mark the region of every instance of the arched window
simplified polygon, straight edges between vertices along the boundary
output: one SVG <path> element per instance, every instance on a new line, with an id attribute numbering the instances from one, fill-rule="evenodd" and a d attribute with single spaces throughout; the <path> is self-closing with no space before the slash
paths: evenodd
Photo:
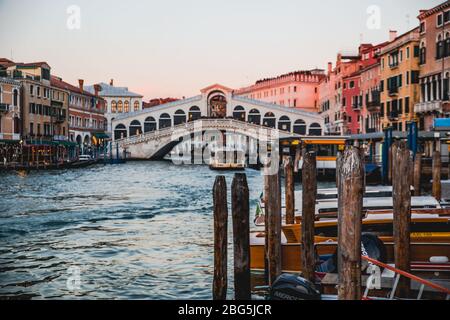
<path id="1" fill-rule="evenodd" d="M 276 128 L 276 119 L 275 115 L 271 112 L 269 112 L 265 114 L 263 121 L 263 126 L 270 128 Z"/>
<path id="2" fill-rule="evenodd" d="M 139 101 L 135 101 L 134 104 L 134 111 L 136 112 L 140 110 L 140 105 Z"/>
<path id="3" fill-rule="evenodd" d="M 113 113 L 117 113 L 117 105 L 116 101 L 113 100 L 111 103 L 111 112 Z"/>
<path id="4" fill-rule="evenodd" d="M 131 122 L 129 129 L 130 133 L 130 137 L 142 134 L 142 128 L 141 123 L 137 120 L 135 120 Z"/>
<path id="5" fill-rule="evenodd" d="M 174 125 L 178 125 L 186 122 L 186 115 L 184 111 L 182 110 L 178 110 L 175 112 L 174 119 Z"/>
<path id="6" fill-rule="evenodd" d="M 449 57 L 450 55 L 450 33 L 446 33 L 445 43 L 444 54 L 445 57 Z"/>
<path id="7" fill-rule="evenodd" d="M 166 113 L 165 113 L 161 115 L 159 119 L 159 129 L 167 128 L 172 126 L 171 119 L 170 115 Z"/>
<path id="8" fill-rule="evenodd" d="M 241 106 L 236 106 L 234 109 L 233 113 L 233 117 L 235 120 L 244 121 L 245 123 L 246 114 L 245 109 Z"/>
<path id="9" fill-rule="evenodd" d="M 442 36 L 443 35 L 439 35 L 437 40 L 436 47 L 436 58 L 439 59 L 443 58 L 444 56 L 444 42 Z"/>
<path id="10" fill-rule="evenodd" d="M 306 129 L 307 129 L 305 121 L 301 119 L 299 119 L 294 123 L 294 127 L 293 129 L 294 133 L 301 135 L 306 135 Z"/>
<path id="11" fill-rule="evenodd" d="M 14 89 L 13 96 L 13 104 L 14 106 L 18 106 L 18 90 L 16 89 Z"/>
<path id="12" fill-rule="evenodd" d="M 289 132 L 291 131 L 291 123 L 290 118 L 286 116 L 283 116 L 279 119 L 278 124 L 278 129 L 281 130 Z"/>
<path id="13" fill-rule="evenodd" d="M 421 65 L 426 63 L 426 47 L 424 42 L 422 42 L 420 50 L 419 61 L 419 62 Z"/>
<path id="14" fill-rule="evenodd" d="M 201 113 L 200 108 L 196 106 L 192 106 L 189 111 L 189 121 L 195 121 L 201 118 Z"/>
<path id="15" fill-rule="evenodd" d="M 314 123 L 310 125 L 309 131 L 309 135 L 312 136 L 321 136 L 322 134 L 322 129 L 319 123 Z"/>
<path id="16" fill-rule="evenodd" d="M 129 113 L 130 111 L 130 107 L 129 102 L 127 99 L 124 103 L 124 113 Z"/>
<path id="17" fill-rule="evenodd" d="M 118 113 L 123 113 L 123 104 L 121 100 L 118 102 Z"/>
<path id="18" fill-rule="evenodd" d="M 122 139 L 127 138 L 127 130 L 124 124 L 119 124 L 115 127 L 114 132 L 114 138 L 115 140 L 119 140 Z"/>
<path id="19" fill-rule="evenodd" d="M 251 109 L 248 116 L 248 122 L 254 124 L 260 125 L 261 123 L 261 116 L 260 112 L 256 109 Z"/>
<path id="20" fill-rule="evenodd" d="M 145 119 L 144 124 L 144 132 L 149 132 L 157 130 L 157 123 L 154 117 L 149 117 Z"/>

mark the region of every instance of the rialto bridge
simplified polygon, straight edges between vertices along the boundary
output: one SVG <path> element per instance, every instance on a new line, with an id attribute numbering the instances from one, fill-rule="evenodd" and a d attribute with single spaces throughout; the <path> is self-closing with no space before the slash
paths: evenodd
<path id="1" fill-rule="evenodd" d="M 126 150 L 130 157 L 136 159 L 149 159 L 160 158 L 166 154 L 181 141 L 181 136 L 187 132 L 193 134 L 200 126 L 202 130 L 209 130 L 213 129 L 230 132 L 260 140 L 262 131 L 266 137 L 275 136 L 281 138 L 303 136 L 321 136 L 325 127 L 323 118 L 318 114 L 249 99 L 234 95 L 232 89 L 217 84 L 201 90 L 201 95 L 147 109 L 128 115 L 120 115 L 112 120 L 113 136 L 113 141 L 117 143 L 122 151 Z"/>

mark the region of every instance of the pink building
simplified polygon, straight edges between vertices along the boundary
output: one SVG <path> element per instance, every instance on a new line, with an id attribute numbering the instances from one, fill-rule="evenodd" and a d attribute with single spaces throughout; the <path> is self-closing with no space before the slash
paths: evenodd
<path id="1" fill-rule="evenodd" d="M 379 45 L 365 44 L 360 45 L 358 53 L 340 53 L 337 57 L 336 67 L 333 70 L 331 62 L 328 65 L 328 72 L 327 77 L 319 84 L 319 99 L 320 111 L 325 120 L 328 134 L 352 134 L 373 132 L 379 128 L 379 117 L 380 109 L 379 96 L 380 74 L 379 54 L 381 49 L 387 44 L 385 43 Z M 391 37 L 396 35 L 392 32 Z"/>
<path id="2" fill-rule="evenodd" d="M 279 76 L 274 78 L 259 80 L 254 85 L 236 90 L 234 94 L 243 96 L 250 99 L 258 100 L 292 108 L 298 108 L 304 111 L 318 112 L 318 88 L 319 84 L 325 77 L 324 70 L 315 69 L 308 71 L 299 71 Z"/>

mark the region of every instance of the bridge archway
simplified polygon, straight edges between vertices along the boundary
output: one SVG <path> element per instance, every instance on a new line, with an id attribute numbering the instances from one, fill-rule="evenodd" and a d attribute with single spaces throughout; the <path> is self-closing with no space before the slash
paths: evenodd
<path id="1" fill-rule="evenodd" d="M 115 127 L 114 132 L 114 139 L 117 140 L 127 138 L 127 130 L 124 124 L 119 124 Z M 78 137 L 77 138 L 78 140 Z"/>
<path id="2" fill-rule="evenodd" d="M 130 137 L 142 134 L 142 128 L 141 123 L 137 120 L 135 120 L 131 122 L 129 129 L 129 135 Z"/>
<path id="3" fill-rule="evenodd" d="M 192 106 L 189 110 L 189 115 L 188 113 L 189 121 L 195 121 L 201 119 L 201 111 L 199 107 L 197 106 Z"/>
<path id="4" fill-rule="evenodd" d="M 312 136 L 321 136 L 322 134 L 322 129 L 319 123 L 314 123 L 310 125 L 309 130 L 309 135 Z"/>
<path id="5" fill-rule="evenodd" d="M 161 115 L 159 119 L 159 129 L 167 128 L 172 126 L 172 121 L 170 115 L 166 113 L 165 113 Z"/>
<path id="6" fill-rule="evenodd" d="M 184 111 L 180 109 L 176 111 L 174 115 L 174 125 L 178 125 L 184 123 L 186 123 L 186 115 Z"/>
<path id="7" fill-rule="evenodd" d="M 304 120 L 300 119 L 296 121 L 295 122 L 293 128 L 294 133 L 297 134 L 302 135 L 306 135 L 307 128 L 306 123 Z"/>
<path id="8" fill-rule="evenodd" d="M 158 130 L 157 129 L 157 123 L 154 117 L 147 117 L 144 122 L 144 131 L 145 133 Z"/>
<path id="9" fill-rule="evenodd" d="M 248 122 L 253 124 L 260 125 L 261 123 L 261 115 L 259 111 L 260 110 L 255 109 L 251 109 L 248 116 Z"/>
<path id="10" fill-rule="evenodd" d="M 227 114 L 227 100 L 225 94 L 221 91 L 217 90 L 212 92 L 208 95 L 208 103 L 210 116 L 213 118 L 225 118 Z"/>
<path id="11" fill-rule="evenodd" d="M 289 132 L 291 131 L 291 122 L 290 118 L 286 116 L 281 116 L 278 122 L 278 129 L 281 130 Z"/>
<path id="12" fill-rule="evenodd" d="M 245 122 L 246 117 L 246 113 L 244 107 L 240 106 L 236 106 L 234 109 L 233 114 L 233 118 L 236 120 Z"/>
<path id="13" fill-rule="evenodd" d="M 265 114 L 263 121 L 263 125 L 266 127 L 275 129 L 276 127 L 276 118 L 274 114 L 275 113 L 269 112 Z"/>

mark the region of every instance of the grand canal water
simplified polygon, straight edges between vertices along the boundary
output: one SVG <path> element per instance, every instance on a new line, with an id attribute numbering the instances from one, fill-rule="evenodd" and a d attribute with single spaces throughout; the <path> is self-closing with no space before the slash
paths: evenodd
<path id="1" fill-rule="evenodd" d="M 213 271 L 213 245 L 212 188 L 217 173 L 204 166 L 175 166 L 169 162 L 131 162 L 124 165 L 112 166 L 99 165 L 86 169 L 66 171 L 43 171 L 26 174 L 10 173 L 0 175 L 0 298 L 69 299 L 210 299 Z M 247 170 L 250 191 L 252 216 L 262 189 L 263 178 L 258 171 Z M 234 173 L 226 173 L 229 188 Z M 232 293 L 232 275 L 230 271 L 230 296 Z M 231 272 L 232 255 L 230 247 L 229 258 Z"/>
<path id="2" fill-rule="evenodd" d="M 212 187 L 217 173 L 204 166 L 175 166 L 168 162 L 132 162 L 124 165 L 114 166 L 97 166 L 86 169 L 66 171 L 43 171 L 26 174 L 10 173 L 0 175 L 0 298 L 68 299 L 80 298 L 157 299 L 211 299 L 213 250 Z M 250 170 L 247 173 L 253 209 L 262 190 L 262 178 L 259 172 Z M 227 182 L 230 187 L 233 174 L 227 173 Z M 81 271 L 78 283 L 77 270 Z"/>

